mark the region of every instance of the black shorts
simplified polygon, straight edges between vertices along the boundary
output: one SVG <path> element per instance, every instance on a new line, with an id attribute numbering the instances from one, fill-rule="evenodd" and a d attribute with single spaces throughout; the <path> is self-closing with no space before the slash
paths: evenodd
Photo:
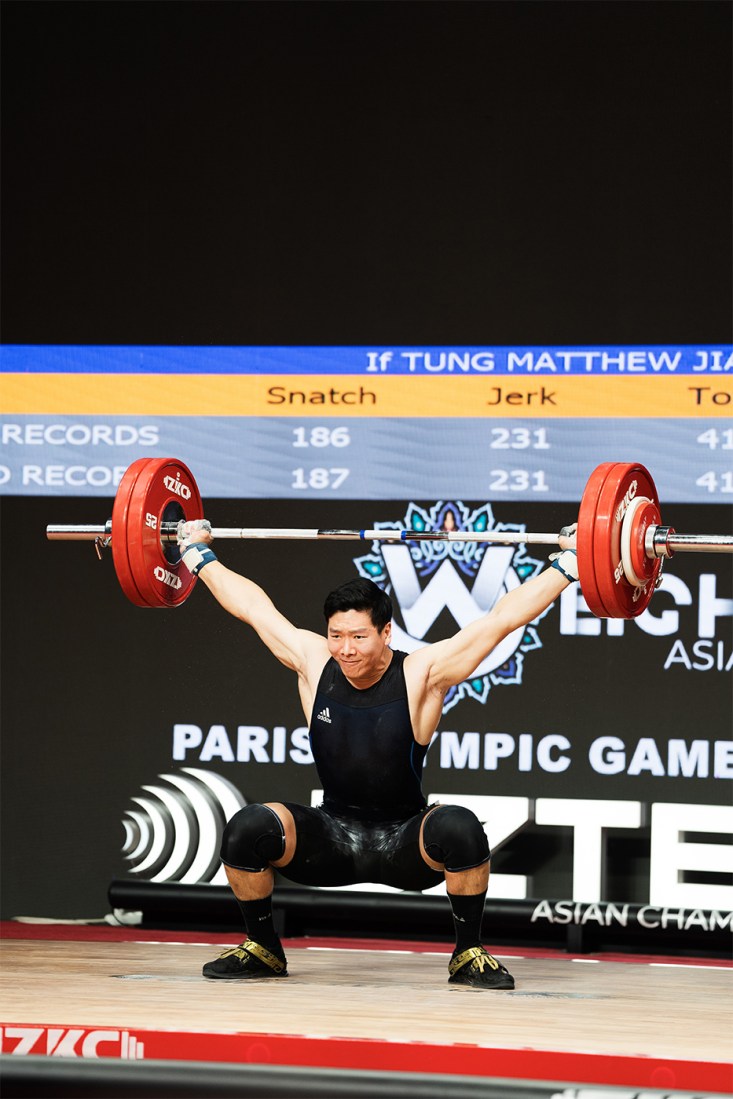
<path id="1" fill-rule="evenodd" d="M 332 887 L 365 883 L 379 883 L 403 890 L 418 891 L 428 889 L 444 881 L 443 872 L 432 869 L 422 858 L 419 845 L 420 827 L 429 807 L 404 821 L 381 823 L 366 822 L 339 816 L 320 807 L 314 808 L 288 802 L 284 803 L 294 818 L 297 838 L 295 854 L 289 864 L 276 868 L 282 876 L 303 885 Z"/>

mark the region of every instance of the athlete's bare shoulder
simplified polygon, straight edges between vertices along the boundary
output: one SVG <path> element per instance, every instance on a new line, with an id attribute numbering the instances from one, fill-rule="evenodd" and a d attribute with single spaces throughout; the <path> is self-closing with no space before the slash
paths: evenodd
<path id="1" fill-rule="evenodd" d="M 329 658 L 328 646 L 324 638 L 317 634 L 304 630 L 299 632 L 302 658 L 296 669 L 298 677 L 298 690 L 306 721 L 310 722 L 312 708 L 319 681 L 324 668 Z"/>
<path id="2" fill-rule="evenodd" d="M 403 664 L 403 669 L 406 683 L 414 696 L 428 692 L 430 688 L 431 671 L 435 660 L 435 645 L 424 645 L 406 654 Z"/>
<path id="3" fill-rule="evenodd" d="M 302 664 L 300 670 L 308 679 L 319 678 L 330 655 L 327 641 L 323 636 L 308 630 L 299 630 L 302 658 Z"/>

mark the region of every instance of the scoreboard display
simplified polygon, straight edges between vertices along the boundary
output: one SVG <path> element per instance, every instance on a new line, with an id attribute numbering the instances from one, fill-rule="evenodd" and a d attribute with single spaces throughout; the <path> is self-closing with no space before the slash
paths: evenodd
<path id="1" fill-rule="evenodd" d="M 212 525 L 368 529 L 394 527 L 556 531 L 574 519 L 589 475 L 602 462 L 637 462 L 649 469 L 660 497 L 662 521 L 681 533 L 730 534 L 733 510 L 733 348 L 726 346 L 374 347 L 5 346 L 2 350 L 0 486 L 6 516 L 32 516 L 36 525 L 24 538 L 34 571 L 34 599 L 69 600 L 63 611 L 80 625 L 72 652 L 32 635 L 37 661 L 47 660 L 65 690 L 116 693 L 118 677 L 134 681 L 140 702 L 105 715 L 114 768 L 88 750 L 90 773 L 105 792 L 96 813 L 112 816 L 124 842 L 103 857 L 114 872 L 160 881 L 221 881 L 215 843 L 224 816 L 246 800 L 318 801 L 320 793 L 292 677 L 200 589 L 169 615 L 151 616 L 125 602 L 110 567 L 100 571 L 82 547 L 46 543 L 44 522 L 105 523 L 126 468 L 139 457 L 174 457 L 193 471 Z M 658 589 L 646 611 L 634 620 L 595 617 L 575 584 L 542 618 L 511 638 L 450 693 L 425 764 L 423 787 L 429 799 L 461 801 L 480 813 L 493 848 L 492 897 L 543 898 L 547 914 L 559 898 L 581 903 L 631 902 L 675 910 L 727 911 L 733 908 L 732 786 L 733 556 L 684 553 L 665 561 Z M 444 636 L 488 610 L 496 596 L 544 568 L 550 548 L 427 542 L 408 545 L 217 547 L 220 558 L 259 581 L 289 618 L 318 630 L 322 598 L 334 584 L 357 574 L 373 577 L 393 598 L 395 646 L 408 651 Z M 8 737 L 19 742 L 49 721 L 50 700 L 39 695 L 10 710 Z M 170 829 L 190 828 L 189 854 L 173 865 L 170 839 L 156 852 L 152 838 Z M 76 714 L 77 745 L 96 743 L 96 721 Z M 197 656 L 177 643 L 183 621 L 189 640 L 200 628 L 209 640 Z M 19 638 L 30 628 L 9 595 L 7 615 L 17 614 Z M 176 659 L 161 672 L 160 645 L 175 647 Z M 104 630 L 87 628 L 104 607 Z M 215 807 L 207 828 L 203 804 Z M 186 805 L 172 814 L 171 799 Z"/>
<path id="2" fill-rule="evenodd" d="M 347 348 L 26 347 L 3 347 L 2 451 L 0 455 L 0 492 L 25 495 L 108 495 L 131 460 L 142 455 L 174 455 L 193 466 L 203 497 L 392 500 L 449 496 L 518 501 L 579 501 L 589 472 L 603 460 L 636 460 L 650 468 L 664 503 L 733 502 L 733 366 L 728 347 L 496 348 Z"/>

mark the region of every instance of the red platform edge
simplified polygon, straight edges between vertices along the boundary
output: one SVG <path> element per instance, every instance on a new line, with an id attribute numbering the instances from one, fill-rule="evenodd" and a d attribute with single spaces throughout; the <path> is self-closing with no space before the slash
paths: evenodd
<path id="1" fill-rule="evenodd" d="M 687 1090 L 704 1090 L 733 1095 L 733 1068 L 730 1064 L 634 1056 L 553 1051 L 524 1048 L 512 1049 L 466 1044 L 438 1045 L 429 1043 L 281 1034 L 219 1033 L 142 1029 L 118 1029 L 11 1023 L 0 1026 L 0 1052 L 11 1055 L 43 1055 L 87 1058 L 106 1057 L 128 1060 L 145 1059 L 311 1067 L 339 1069 L 448 1074 L 494 1078 L 512 1078 L 571 1083 Z"/>

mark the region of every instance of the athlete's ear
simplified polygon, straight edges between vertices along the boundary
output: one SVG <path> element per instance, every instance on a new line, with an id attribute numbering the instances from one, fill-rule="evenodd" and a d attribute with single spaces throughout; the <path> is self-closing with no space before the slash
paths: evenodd
<path id="1" fill-rule="evenodd" d="M 385 642 L 388 644 L 391 638 L 392 626 L 391 621 L 386 624 L 384 628 L 383 634 Z"/>

